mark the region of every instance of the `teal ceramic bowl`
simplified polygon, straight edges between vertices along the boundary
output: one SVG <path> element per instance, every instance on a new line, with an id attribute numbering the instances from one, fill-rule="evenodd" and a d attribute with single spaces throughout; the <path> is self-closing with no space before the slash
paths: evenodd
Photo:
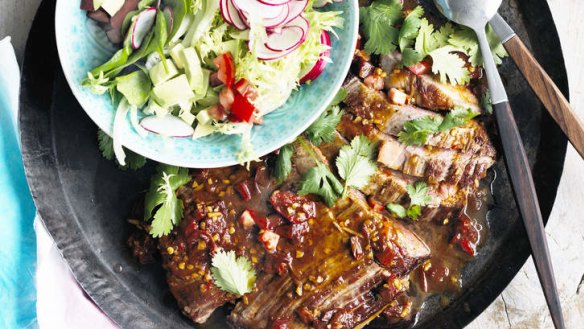
<path id="1" fill-rule="evenodd" d="M 256 156 L 263 156 L 290 142 L 310 126 L 326 108 L 340 87 L 350 67 L 357 38 L 359 13 L 357 0 L 344 0 L 344 2 L 331 4 L 320 10 L 343 11 L 344 29 L 336 29 L 337 39 L 333 35 L 331 57 L 333 63 L 328 65 L 323 73 L 309 85 L 300 86 L 282 107 L 264 117 L 264 124 L 253 127 L 251 140 Z M 89 71 L 106 61 L 116 49 L 108 42 L 104 32 L 80 10 L 78 0 L 58 0 L 56 8 L 56 38 L 60 60 L 65 76 L 74 95 L 92 120 L 103 130 L 111 135 L 114 117 L 115 108 L 107 95 L 94 95 L 80 84 Z M 121 136 L 124 146 L 133 151 L 155 161 L 183 167 L 198 168 L 207 168 L 228 166 L 238 163 L 237 155 L 241 145 L 241 136 L 215 134 L 196 140 L 188 138 L 165 138 L 151 133 L 143 139 L 132 127 L 128 119 L 128 124 L 124 126 Z"/>

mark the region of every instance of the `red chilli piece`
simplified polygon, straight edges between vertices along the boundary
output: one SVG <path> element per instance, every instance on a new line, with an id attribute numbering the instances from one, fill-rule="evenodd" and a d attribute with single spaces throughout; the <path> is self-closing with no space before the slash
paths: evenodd
<path id="1" fill-rule="evenodd" d="M 480 234 L 478 228 L 468 216 L 462 214 L 459 219 L 459 220 L 455 229 L 455 233 L 451 241 L 451 243 L 459 245 L 464 252 L 471 256 L 476 256 L 477 252 L 478 243 L 480 238 Z"/>
<path id="2" fill-rule="evenodd" d="M 292 223 L 297 224 L 307 221 L 309 219 L 316 217 L 316 206 L 315 202 L 289 191 L 283 192 L 275 190 L 270 198 L 270 202 L 276 211 L 278 212 Z"/>
<path id="3" fill-rule="evenodd" d="M 217 78 L 228 88 L 232 88 L 235 82 L 235 66 L 233 58 L 230 52 L 227 52 L 215 58 L 213 62 L 218 68 L 218 73 Z"/>
<path id="4" fill-rule="evenodd" d="M 251 103 L 247 97 L 236 91 L 234 94 L 234 98 L 231 109 L 231 116 L 237 118 L 239 121 L 252 122 L 252 118 L 255 111 L 256 110 L 255 106 Z"/>

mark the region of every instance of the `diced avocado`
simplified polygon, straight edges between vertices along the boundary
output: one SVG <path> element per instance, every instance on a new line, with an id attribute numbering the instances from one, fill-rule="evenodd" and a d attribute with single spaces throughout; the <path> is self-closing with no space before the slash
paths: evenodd
<path id="1" fill-rule="evenodd" d="M 103 0 L 101 6 L 109 15 L 113 17 L 121 8 L 124 4 L 126 0 Z"/>
<path id="2" fill-rule="evenodd" d="M 190 109 L 181 109 L 179 113 L 179 117 L 185 122 L 190 125 L 192 125 L 195 120 L 196 116 L 191 113 Z"/>
<path id="3" fill-rule="evenodd" d="M 153 96 L 158 104 L 163 107 L 169 107 L 183 103 L 189 103 L 195 96 L 190 86 L 187 78 L 185 74 L 182 74 L 174 78 L 158 85 L 153 88 Z"/>
<path id="4" fill-rule="evenodd" d="M 170 55 L 172 59 L 176 65 L 177 68 L 182 69 L 184 68 L 184 65 L 180 55 L 183 49 L 185 49 L 182 43 L 177 43 L 170 51 Z"/>
<path id="5" fill-rule="evenodd" d="M 94 10 L 98 10 L 102 5 L 104 1 L 105 0 L 93 0 L 93 6 Z"/>
<path id="6" fill-rule="evenodd" d="M 199 57 L 195 49 L 191 47 L 183 49 L 180 53 L 180 57 L 183 62 L 186 75 L 189 81 L 191 88 L 195 93 L 197 95 L 204 96 L 206 89 L 205 84 L 207 84 L 204 80 L 204 74 Z"/>
<path id="7" fill-rule="evenodd" d="M 199 124 L 206 125 L 211 124 L 212 120 L 207 110 L 201 110 L 196 116 L 196 118 L 199 123 Z"/>
<path id="8" fill-rule="evenodd" d="M 149 72 L 150 78 L 155 86 L 159 84 L 167 81 L 173 78 L 179 74 L 178 69 L 172 61 L 167 61 L 167 66 L 165 69 L 164 63 L 160 62 L 156 64 L 151 68 Z"/>

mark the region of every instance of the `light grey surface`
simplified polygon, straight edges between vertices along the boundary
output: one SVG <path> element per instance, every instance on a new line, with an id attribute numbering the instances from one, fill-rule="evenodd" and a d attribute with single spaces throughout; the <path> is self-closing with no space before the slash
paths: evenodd
<path id="1" fill-rule="evenodd" d="M 567 155 L 564 173 L 554 208 L 547 229 L 551 252 L 568 328 L 583 328 L 584 318 L 584 162 L 570 145 Z M 530 259 L 523 269 L 498 299 L 478 318 L 468 328 L 474 329 L 507 328 L 520 329 L 553 328 L 547 311 L 543 294 L 540 289 L 533 264 Z M 568 71 L 572 105 L 584 120 L 584 67 L 582 63 L 584 59 L 584 28 L 582 21 L 584 14 L 584 0 L 549 0 L 561 40 Z M 24 47 L 32 19 L 41 0 L 0 0 L 0 38 L 10 35 L 15 46 L 18 59 L 22 61 Z"/>

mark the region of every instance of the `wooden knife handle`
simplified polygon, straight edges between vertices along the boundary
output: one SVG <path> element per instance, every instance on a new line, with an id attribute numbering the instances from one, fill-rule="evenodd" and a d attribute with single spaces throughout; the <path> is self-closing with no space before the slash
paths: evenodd
<path id="1" fill-rule="evenodd" d="M 568 101 L 549 76 L 537 61 L 519 37 L 514 36 L 505 43 L 504 46 L 542 103 L 566 135 L 579 154 L 584 158 L 584 125 L 578 116 L 572 109 Z"/>
<path id="2" fill-rule="evenodd" d="M 548 248 L 542 216 L 527 156 L 510 106 L 508 102 L 493 105 L 499 133 L 503 147 L 505 160 L 519 210 L 521 214 L 530 244 L 536 268 L 553 321 L 557 328 L 565 328 L 559 297 L 557 290 L 551 259 Z"/>

